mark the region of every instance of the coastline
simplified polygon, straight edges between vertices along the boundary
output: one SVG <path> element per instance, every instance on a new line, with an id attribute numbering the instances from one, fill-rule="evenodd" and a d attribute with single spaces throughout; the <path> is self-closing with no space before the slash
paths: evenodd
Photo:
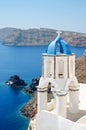
<path id="1" fill-rule="evenodd" d="M 21 107 L 20 111 L 22 114 L 23 115 L 28 118 L 30 119 L 34 117 L 37 112 L 37 102 L 36 104 L 37 98 L 37 93 L 35 92 L 33 97 L 32 95 L 32 97 L 26 104 L 25 103 L 23 107 Z"/>
<path id="2" fill-rule="evenodd" d="M 37 112 L 37 90 L 36 86 L 38 86 L 40 78 L 41 77 L 36 77 L 38 78 L 33 78 L 31 84 L 30 83 L 29 87 L 23 89 L 23 92 L 31 96 L 31 100 L 30 98 L 29 102 L 26 103 L 20 110 L 23 115 L 29 118 L 33 118 Z"/>
<path id="3" fill-rule="evenodd" d="M 56 31 L 58 30 L 49 28 L 44 28 L 34 29 L 36 28 L 29 29 L 23 30 L 25 29 L 20 30 L 22 29 L 14 28 L 7 27 L 5 28 L 0 29 L 0 41 L 4 43 L 3 44 L 14 46 L 14 45 L 17 46 L 17 45 L 20 46 L 37 45 L 46 45 L 54 39 L 57 35 Z M 82 46 L 86 46 L 86 40 L 85 42 L 86 37 L 86 33 L 75 32 L 71 31 L 67 31 L 61 30 L 62 34 L 61 33 L 62 38 L 72 45 Z"/>
<path id="4" fill-rule="evenodd" d="M 15 44 L 11 43 L 13 44 L 1 42 L 0 43 L 5 46 L 9 46 L 10 48 L 10 46 L 19 47 L 29 47 L 33 46 L 31 47 L 36 46 L 46 46 L 50 43 L 48 43 L 44 44 L 46 43 L 42 44 L 37 44 L 39 43 L 33 44 L 32 43 L 26 44 Z M 86 47 L 86 45 L 82 45 L 84 44 L 80 45 L 82 44 L 78 45 L 75 44 L 76 45 L 72 44 L 71 43 L 71 47 Z"/>

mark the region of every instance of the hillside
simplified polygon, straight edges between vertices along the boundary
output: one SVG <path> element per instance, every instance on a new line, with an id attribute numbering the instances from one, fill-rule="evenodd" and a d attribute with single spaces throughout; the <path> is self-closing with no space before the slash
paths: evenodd
<path id="1" fill-rule="evenodd" d="M 76 75 L 78 79 L 79 82 L 82 83 L 86 83 L 86 52 L 84 52 L 84 54 L 80 57 L 76 59 Z"/>
<path id="2" fill-rule="evenodd" d="M 57 30 L 44 28 L 36 29 L 35 28 L 33 29 L 24 30 L 13 28 L 2 28 L 4 29 L 0 29 L 0 42 L 1 40 L 4 44 L 13 45 L 22 45 L 20 46 L 27 45 L 45 45 L 52 41 L 56 36 L 57 36 L 56 31 Z M 77 46 L 75 45 L 80 46 L 86 46 L 86 34 L 82 33 L 73 32 L 65 31 L 60 31 L 62 32 L 61 37 L 72 45 Z"/>

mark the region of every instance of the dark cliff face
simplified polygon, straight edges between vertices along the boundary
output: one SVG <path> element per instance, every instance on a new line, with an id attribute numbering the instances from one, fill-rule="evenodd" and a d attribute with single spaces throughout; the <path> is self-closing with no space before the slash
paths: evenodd
<path id="1" fill-rule="evenodd" d="M 75 66 L 76 70 L 75 68 L 76 72 L 76 75 L 79 83 L 86 83 L 86 52 L 84 52 L 84 54 L 80 57 L 76 59 L 76 68 Z"/>
<path id="2" fill-rule="evenodd" d="M 56 32 L 56 30 L 43 28 L 37 29 L 32 29 L 24 30 L 13 28 L 2 28 L 4 29 L 0 29 L 0 42 L 1 40 L 4 44 L 13 45 L 22 45 L 20 46 L 27 45 L 25 46 L 32 45 L 46 45 L 53 40 L 54 40 L 57 35 Z M 62 33 L 61 35 L 63 39 L 70 43 L 72 45 L 77 46 L 75 45 L 80 46 L 86 46 L 86 34 L 82 33 L 71 32 L 67 31 L 61 31 Z"/>

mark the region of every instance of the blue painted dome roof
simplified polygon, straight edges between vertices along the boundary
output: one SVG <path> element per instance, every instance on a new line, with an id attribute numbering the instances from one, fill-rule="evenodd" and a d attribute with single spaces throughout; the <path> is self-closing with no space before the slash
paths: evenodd
<path id="1" fill-rule="evenodd" d="M 56 54 L 56 50 L 58 43 L 60 46 L 60 53 L 67 54 L 72 54 L 71 51 L 69 44 L 65 41 L 59 36 L 57 36 L 56 39 L 49 44 L 47 50 L 47 54 Z"/>

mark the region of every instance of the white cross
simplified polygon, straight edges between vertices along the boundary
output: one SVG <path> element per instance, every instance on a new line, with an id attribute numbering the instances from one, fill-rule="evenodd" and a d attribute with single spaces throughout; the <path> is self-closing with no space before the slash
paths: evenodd
<path id="1" fill-rule="evenodd" d="M 59 30 L 55 32 L 58 34 L 59 37 L 60 35 L 62 32 Z"/>

